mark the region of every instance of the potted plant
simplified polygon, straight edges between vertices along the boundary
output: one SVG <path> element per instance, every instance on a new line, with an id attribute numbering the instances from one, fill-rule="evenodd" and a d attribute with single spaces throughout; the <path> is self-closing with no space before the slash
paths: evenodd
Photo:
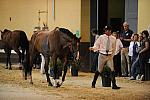
<path id="1" fill-rule="evenodd" d="M 101 77 L 102 79 L 102 86 L 105 87 L 111 87 L 111 71 L 109 67 L 108 66 L 104 66 Z"/>

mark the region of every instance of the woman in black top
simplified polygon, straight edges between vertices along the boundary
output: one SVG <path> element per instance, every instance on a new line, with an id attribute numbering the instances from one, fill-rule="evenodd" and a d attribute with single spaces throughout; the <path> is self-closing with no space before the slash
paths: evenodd
<path id="1" fill-rule="evenodd" d="M 149 39 L 148 41 L 149 34 L 147 30 L 145 30 L 142 32 L 143 40 L 141 42 L 141 51 L 139 53 L 139 60 L 141 72 L 141 76 L 140 80 L 144 80 L 145 68 L 145 63 L 149 62 L 148 61 L 149 55 L 149 50 L 150 52 L 149 47 Z"/>

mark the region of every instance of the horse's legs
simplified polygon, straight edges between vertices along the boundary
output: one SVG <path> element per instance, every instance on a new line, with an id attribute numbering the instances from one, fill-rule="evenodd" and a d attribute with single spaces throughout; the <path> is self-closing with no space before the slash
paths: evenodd
<path id="1" fill-rule="evenodd" d="M 11 54 L 11 50 L 8 50 L 6 51 L 7 57 L 6 69 L 8 69 L 8 63 L 10 67 L 9 66 L 10 71 L 12 69 L 11 66 L 10 56 Z"/>
<path id="2" fill-rule="evenodd" d="M 62 78 L 62 82 L 66 81 L 65 80 L 65 78 L 67 71 L 68 65 L 67 67 L 68 62 L 66 57 L 64 60 L 64 72 Z"/>
<path id="3" fill-rule="evenodd" d="M 25 69 L 25 79 L 27 79 L 27 73 L 29 73 L 29 83 L 32 84 L 33 84 L 32 77 L 32 70 L 33 64 L 33 60 L 35 57 L 35 53 L 32 53 L 32 55 L 28 53 L 27 55 L 26 62 L 27 60 L 26 64 L 27 62 L 27 67 Z"/>
<path id="4" fill-rule="evenodd" d="M 45 57 L 44 55 L 45 63 L 45 67 L 44 65 L 45 72 L 47 79 L 48 84 L 49 86 L 53 86 L 50 80 L 48 71 L 49 69 L 48 64 L 49 66 L 49 57 Z"/>
<path id="5" fill-rule="evenodd" d="M 5 69 L 8 69 L 8 60 L 9 62 L 8 58 L 9 60 L 8 50 L 6 53 L 6 65 Z"/>
<path id="6" fill-rule="evenodd" d="M 19 63 L 21 64 L 21 54 L 20 50 L 17 48 L 14 49 L 14 50 L 19 56 Z M 20 65 L 19 64 L 19 69 L 21 69 L 21 65 Z"/>
<path id="7" fill-rule="evenodd" d="M 59 77 L 58 69 L 57 62 L 57 58 L 58 58 L 56 54 L 54 53 L 51 59 L 53 64 L 54 74 L 53 79 L 54 77 L 54 87 L 59 87 L 61 85 L 59 84 L 58 84 L 57 80 Z"/>
<path id="8" fill-rule="evenodd" d="M 60 87 L 63 83 L 65 81 L 65 77 L 67 72 L 68 65 L 67 67 L 68 62 L 66 58 L 63 58 L 65 59 L 60 62 L 64 62 L 63 65 L 64 70 L 62 78 L 62 82 L 60 83 L 61 84 L 57 83 L 57 87 Z"/>

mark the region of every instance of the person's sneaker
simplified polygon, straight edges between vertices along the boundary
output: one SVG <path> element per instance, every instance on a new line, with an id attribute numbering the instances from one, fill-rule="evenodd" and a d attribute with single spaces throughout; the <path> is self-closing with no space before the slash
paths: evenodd
<path id="1" fill-rule="evenodd" d="M 126 74 L 122 74 L 122 77 L 128 77 L 128 75 Z"/>
<path id="2" fill-rule="evenodd" d="M 140 81 L 144 81 L 144 75 L 141 75 Z"/>
<path id="3" fill-rule="evenodd" d="M 131 75 L 130 80 L 134 80 L 136 79 L 132 76 Z"/>
<path id="4" fill-rule="evenodd" d="M 136 80 L 139 80 L 141 77 L 139 74 L 136 76 Z"/>

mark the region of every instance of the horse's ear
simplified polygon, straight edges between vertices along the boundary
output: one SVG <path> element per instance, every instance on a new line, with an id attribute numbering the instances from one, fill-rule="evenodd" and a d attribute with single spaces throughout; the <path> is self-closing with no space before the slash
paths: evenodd
<path id="1" fill-rule="evenodd" d="M 54 31 L 55 29 L 55 31 L 59 31 L 59 27 L 55 27 Z"/>
<path id="2" fill-rule="evenodd" d="M 81 40 L 81 37 L 77 38 L 80 40 Z"/>
<path id="3" fill-rule="evenodd" d="M 10 31 L 11 30 L 5 29 L 4 29 L 3 33 Z"/>

